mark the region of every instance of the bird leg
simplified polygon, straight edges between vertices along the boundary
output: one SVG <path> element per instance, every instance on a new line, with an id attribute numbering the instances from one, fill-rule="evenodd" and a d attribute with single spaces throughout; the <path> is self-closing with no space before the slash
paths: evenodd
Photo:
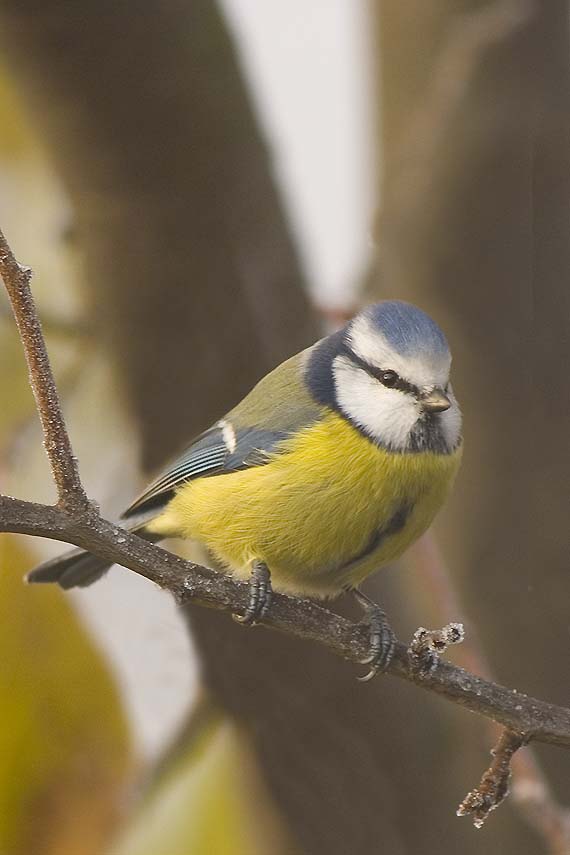
<path id="1" fill-rule="evenodd" d="M 253 561 L 252 568 L 249 584 L 249 600 L 248 605 L 243 615 L 233 615 L 234 619 L 238 622 L 245 625 L 252 625 L 265 616 L 271 604 L 272 594 L 271 578 L 269 569 L 265 563 L 261 561 Z"/>
<path id="2" fill-rule="evenodd" d="M 396 638 L 387 620 L 385 612 L 372 600 L 355 587 L 352 592 L 357 602 L 364 610 L 370 633 L 370 651 L 368 656 L 360 661 L 364 664 L 370 666 L 368 673 L 358 679 L 363 682 L 371 680 L 379 671 L 387 668 L 392 658 L 396 643 Z"/>

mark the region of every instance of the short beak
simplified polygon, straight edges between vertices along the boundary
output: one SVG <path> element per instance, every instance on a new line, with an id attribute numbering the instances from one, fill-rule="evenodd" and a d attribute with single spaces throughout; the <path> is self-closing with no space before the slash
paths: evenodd
<path id="1" fill-rule="evenodd" d="M 429 413 L 439 413 L 448 410 L 451 405 L 451 402 L 449 398 L 442 389 L 435 389 L 419 398 L 424 410 Z"/>

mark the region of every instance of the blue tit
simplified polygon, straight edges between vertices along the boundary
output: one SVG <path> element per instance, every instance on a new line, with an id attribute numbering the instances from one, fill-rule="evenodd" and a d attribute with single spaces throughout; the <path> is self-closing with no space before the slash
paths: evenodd
<path id="1" fill-rule="evenodd" d="M 250 588 L 252 599 L 243 620 L 253 623 L 268 607 L 271 590 L 318 598 L 334 597 L 346 589 L 355 589 L 372 572 L 395 559 L 428 528 L 446 498 L 459 468 L 462 444 L 460 411 L 450 383 L 451 356 L 447 342 L 438 325 L 420 309 L 399 301 L 384 301 L 364 308 L 346 326 L 289 359 L 265 376 L 233 410 L 195 439 L 181 456 L 168 466 L 123 515 L 127 527 L 153 542 L 169 537 L 189 538 L 202 543 L 220 566 L 241 579 L 255 577 Z M 29 582 L 57 582 L 64 588 L 92 583 L 108 569 L 108 562 L 76 549 L 31 571 Z"/>

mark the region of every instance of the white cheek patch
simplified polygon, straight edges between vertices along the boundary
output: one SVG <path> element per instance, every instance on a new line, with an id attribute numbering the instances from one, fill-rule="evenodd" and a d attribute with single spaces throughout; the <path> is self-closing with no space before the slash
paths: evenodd
<path id="1" fill-rule="evenodd" d="M 449 377 L 451 358 L 449 353 L 430 354 L 428 359 L 425 354 L 416 357 L 412 354 L 404 356 L 394 350 L 366 315 L 358 315 L 349 327 L 348 336 L 351 348 L 357 356 L 376 368 L 393 370 L 415 386 L 422 387 L 445 386 Z"/>
<path id="2" fill-rule="evenodd" d="M 337 403 L 346 417 L 383 445 L 398 450 L 404 450 L 408 443 L 409 435 L 421 412 L 419 405 L 412 396 L 397 390 L 386 388 L 377 380 L 343 356 L 336 356 L 333 362 L 333 372 Z"/>

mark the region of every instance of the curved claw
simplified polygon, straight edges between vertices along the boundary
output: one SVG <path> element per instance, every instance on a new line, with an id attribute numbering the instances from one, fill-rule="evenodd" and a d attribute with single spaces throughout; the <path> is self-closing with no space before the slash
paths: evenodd
<path id="1" fill-rule="evenodd" d="M 373 679 L 377 674 L 380 668 L 376 667 L 373 667 L 363 676 L 356 677 L 359 682 L 367 682 Z"/>
<path id="2" fill-rule="evenodd" d="M 243 625 L 250 625 L 254 624 L 257 617 L 256 611 L 250 607 L 248 607 L 243 615 L 241 615 L 234 613 L 232 614 L 232 618 L 237 622 Z"/>
<path id="3" fill-rule="evenodd" d="M 371 666 L 368 672 L 362 677 L 356 678 L 361 682 L 368 682 L 380 671 L 385 670 L 389 666 L 394 653 L 396 642 L 395 636 L 387 621 L 384 611 L 375 603 L 359 591 L 355 589 L 354 594 L 359 603 L 364 609 L 367 616 L 370 634 L 370 654 L 359 661 L 362 664 Z"/>

